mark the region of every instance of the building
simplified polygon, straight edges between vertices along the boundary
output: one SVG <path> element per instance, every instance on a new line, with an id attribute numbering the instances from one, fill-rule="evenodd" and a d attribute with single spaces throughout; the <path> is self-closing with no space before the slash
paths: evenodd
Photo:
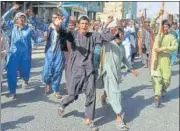
<path id="1" fill-rule="evenodd" d="M 71 1 L 73 2 L 68 1 L 64 1 L 63 3 L 63 7 L 67 9 L 67 10 L 71 16 L 75 16 L 75 17 L 77 20 L 80 15 L 88 15 L 90 19 L 95 19 L 96 17 L 96 12 L 102 11 L 103 4 L 102 6 L 102 3 L 104 2 L 91 2 L 83 1 L 85 2 L 75 1 Z M 54 10 L 57 10 L 57 6 L 58 2 L 46 2 L 48 1 L 43 2 L 39 1 L 40 2 L 31 2 L 31 7 L 33 8 L 37 15 L 39 19 L 40 19 L 45 23 L 49 21 L 49 18 L 51 18 L 51 15 Z"/>
<path id="2" fill-rule="evenodd" d="M 48 1 L 43 2 L 39 1 L 40 2 L 31 2 L 31 6 L 36 14 L 37 14 L 38 19 L 39 19 L 43 22 L 45 23 L 50 22 L 51 16 L 53 11 L 59 11 L 58 7 L 57 9 L 58 2 L 46 2 Z M 83 14 L 87 14 L 87 9 L 78 4 L 75 4 L 71 2 L 63 2 L 63 7 L 67 9 L 68 13 L 72 16 L 75 16 L 76 18 L 80 15 Z"/>
<path id="3" fill-rule="evenodd" d="M 104 2 L 103 7 L 103 11 L 101 13 L 97 13 L 96 15 L 96 19 L 101 19 L 102 21 L 106 21 L 108 16 L 114 16 L 115 20 L 117 17 L 117 19 L 121 19 L 122 17 L 123 3 L 124 2 Z"/>
<path id="4" fill-rule="evenodd" d="M 123 15 L 123 19 L 136 19 L 137 15 L 136 17 L 137 13 L 137 2 L 123 2 L 123 10 L 122 11 Z"/>
<path id="5" fill-rule="evenodd" d="M 137 9 L 137 2 L 104 2 L 103 10 L 102 13 L 97 13 L 97 19 L 101 19 L 102 21 L 106 21 L 107 17 L 110 16 L 114 16 L 115 19 L 136 19 Z"/>

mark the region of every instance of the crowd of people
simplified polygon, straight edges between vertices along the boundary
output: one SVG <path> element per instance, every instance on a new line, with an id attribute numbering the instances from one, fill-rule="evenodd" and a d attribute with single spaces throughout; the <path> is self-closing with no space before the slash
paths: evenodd
<path id="1" fill-rule="evenodd" d="M 151 77 L 154 93 L 155 107 L 160 107 L 161 103 L 160 98 L 166 95 L 168 86 L 170 85 L 171 71 L 170 67 L 174 65 L 178 56 L 179 30 L 179 24 L 175 21 L 170 25 L 167 19 L 162 21 L 158 28 L 157 20 L 165 13 L 163 9 L 160 10 L 155 18 L 150 21 L 149 19 L 145 19 L 143 13 L 140 12 L 138 20 L 114 20 L 113 16 L 108 16 L 106 23 L 99 20 L 91 20 L 85 15 L 80 16 L 77 21 L 67 13 L 66 9 L 59 6 L 61 12 L 53 12 L 52 14 L 51 23 L 47 24 L 40 23 L 36 18 L 32 10 L 28 9 L 25 13 L 19 12 L 15 14 L 13 21 L 9 17 L 19 9 L 19 5 L 16 4 L 2 16 L 3 24 L 1 27 L 3 30 L 6 26 L 10 31 L 10 35 L 5 32 L 1 33 L 1 74 L 4 67 L 5 69 L 6 67 L 9 92 L 12 98 L 16 100 L 17 75 L 19 74 L 23 81 L 22 86 L 23 88 L 27 88 L 30 77 L 32 46 L 32 39 L 35 44 L 46 42 L 45 47 L 45 55 L 42 76 L 42 80 L 46 85 L 44 89 L 45 94 L 53 93 L 56 98 L 60 99 L 60 104 L 58 110 L 59 115 L 62 116 L 67 106 L 74 101 L 77 100 L 80 93 L 84 92 L 86 97 L 85 106 L 85 119 L 84 124 L 88 125 L 92 131 L 97 131 L 98 127 L 94 123 L 96 100 L 96 80 L 102 78 L 103 80 L 104 92 L 100 96 L 102 104 L 103 105 L 107 104 L 107 99 L 116 115 L 116 126 L 124 130 L 129 130 L 121 116 L 122 112 L 121 99 L 121 87 L 122 83 L 121 78 L 121 70 L 123 66 L 127 67 L 127 72 L 132 72 L 136 77 L 140 73 L 133 68 L 136 64 L 135 57 L 138 56 L 141 60 L 145 68 L 149 68 L 149 74 Z M 65 69 L 67 96 L 62 96 L 60 92 L 62 75 Z M 157 54 L 157 63 L 153 63 L 154 53 L 155 51 Z M 158 44 L 157 48 L 155 48 L 154 44 Z M 6 61 L 6 65 L 2 63 L 2 61 Z M 162 31 L 157 31 L 162 28 Z"/>

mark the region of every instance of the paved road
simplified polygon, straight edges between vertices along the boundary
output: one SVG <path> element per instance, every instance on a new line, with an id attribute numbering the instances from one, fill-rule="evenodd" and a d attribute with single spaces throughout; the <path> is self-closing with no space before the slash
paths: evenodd
<path id="1" fill-rule="evenodd" d="M 50 95 L 46 96 L 43 92 L 43 87 L 44 85 L 41 80 L 41 74 L 44 58 L 43 48 L 38 47 L 38 49 L 33 51 L 32 71 L 31 75 L 30 84 L 28 89 L 21 89 L 21 80 L 19 80 L 18 85 L 17 94 L 18 92 L 18 99 L 13 101 L 8 98 L 8 94 L 6 80 L 4 78 L 1 100 L 2 105 L 1 116 L 2 131 L 90 131 L 86 126 L 82 124 L 84 116 L 84 108 L 85 98 L 83 94 L 79 97 L 78 101 L 76 101 L 67 108 L 66 107 L 65 118 L 61 118 L 57 115 L 57 111 L 59 100 Z M 153 107 L 153 92 L 151 84 L 149 80 L 148 70 L 144 68 L 140 68 L 141 66 L 138 62 L 137 67 L 140 73 L 140 77 L 135 77 L 131 74 L 124 74 L 123 79 L 122 89 L 123 101 L 123 106 L 125 110 L 124 118 L 131 131 L 179 131 L 179 65 L 172 66 L 172 78 L 171 85 L 168 91 L 168 96 L 165 100 L 162 108 L 158 109 Z M 96 107 L 96 118 L 95 120 L 101 131 L 119 131 L 115 126 L 114 122 L 115 116 L 110 106 L 106 106 L 106 108 L 102 108 L 98 97 Z M 65 84 L 65 78 L 63 74 L 63 79 L 61 83 L 62 88 L 61 89 L 62 94 L 67 94 L 64 88 Z M 98 85 L 97 95 L 103 91 Z"/>

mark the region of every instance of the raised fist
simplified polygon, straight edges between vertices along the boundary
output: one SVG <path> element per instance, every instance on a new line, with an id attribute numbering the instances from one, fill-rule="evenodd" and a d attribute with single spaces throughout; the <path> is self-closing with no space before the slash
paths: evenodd
<path id="1" fill-rule="evenodd" d="M 60 8 L 62 7 L 62 2 L 58 2 L 60 3 L 56 6 Z"/>
<path id="2" fill-rule="evenodd" d="M 34 14 L 32 10 L 33 9 L 28 9 L 24 12 L 30 16 L 34 15 Z"/>
<path id="3" fill-rule="evenodd" d="M 158 15 L 160 16 L 164 14 L 164 10 L 162 9 L 161 8 Z"/>
<path id="4" fill-rule="evenodd" d="M 16 5 L 12 5 L 14 6 L 12 7 L 14 10 L 18 10 L 19 9 L 19 5 L 18 4 L 14 4 Z"/>

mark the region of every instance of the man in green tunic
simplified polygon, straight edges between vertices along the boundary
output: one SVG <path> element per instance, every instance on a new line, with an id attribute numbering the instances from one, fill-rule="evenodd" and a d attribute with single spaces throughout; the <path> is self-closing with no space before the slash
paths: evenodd
<path id="1" fill-rule="evenodd" d="M 107 43 L 109 44 L 104 44 L 105 48 L 105 52 L 103 68 L 102 74 L 103 78 L 105 91 L 103 95 L 101 95 L 101 99 L 102 103 L 105 103 L 106 101 L 106 97 L 107 97 L 109 102 L 117 116 L 116 119 L 116 125 L 122 129 L 124 129 L 126 130 L 127 128 L 123 121 L 121 117 L 122 110 L 121 101 L 121 63 L 123 62 L 136 77 L 138 74 L 138 72 L 132 68 L 131 64 L 125 56 L 125 50 L 123 45 L 122 45 L 125 40 L 127 36 L 124 36 L 124 32 L 123 29 L 119 29 L 119 34 L 116 35 L 116 39 L 110 42 Z"/>
<path id="2" fill-rule="evenodd" d="M 170 26 L 167 20 L 164 20 L 162 23 L 163 28 L 163 32 L 161 35 L 157 35 L 155 39 L 155 43 L 153 44 L 157 44 L 159 45 L 158 47 L 160 48 L 156 48 L 155 51 L 158 52 L 157 61 L 157 66 L 156 70 L 151 70 L 151 74 L 152 82 L 155 94 L 155 107 L 157 107 L 157 109 L 160 105 L 160 96 L 165 96 L 167 89 L 170 84 L 171 75 L 170 64 L 170 54 L 171 52 L 176 50 L 177 48 L 178 43 L 176 39 L 173 35 L 169 34 L 168 31 Z"/>

